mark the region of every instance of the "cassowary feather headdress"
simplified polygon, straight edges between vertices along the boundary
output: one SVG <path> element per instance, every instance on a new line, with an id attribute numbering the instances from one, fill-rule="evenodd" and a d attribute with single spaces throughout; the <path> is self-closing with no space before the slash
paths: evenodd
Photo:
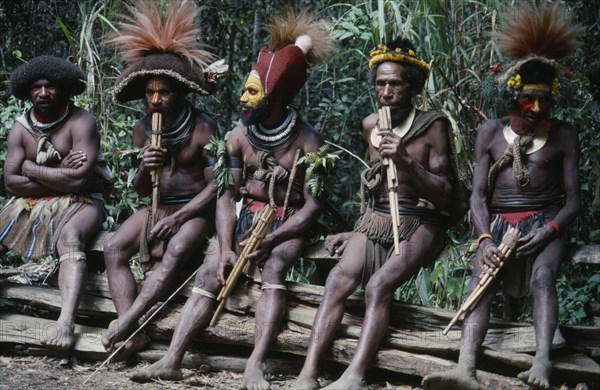
<path id="1" fill-rule="evenodd" d="M 558 62 L 562 58 L 570 54 L 581 45 L 576 39 L 583 28 L 573 23 L 573 16 L 569 16 L 559 9 L 558 2 L 551 5 L 534 6 L 524 2 L 504 12 L 498 30 L 492 33 L 494 40 L 507 59 L 506 64 L 493 66 L 489 72 L 493 77 L 497 88 L 491 88 L 490 97 L 516 99 L 525 84 L 541 84 L 548 85 L 556 104 L 562 98 L 566 98 L 569 85 L 569 70 Z"/>
<path id="2" fill-rule="evenodd" d="M 208 96 L 216 90 L 216 74 L 209 70 L 208 64 L 216 57 L 206 49 L 206 45 L 198 44 L 197 37 L 199 31 L 195 21 L 197 11 L 192 1 L 180 0 L 171 1 L 164 17 L 161 13 L 161 2 L 157 0 L 151 1 L 135 0 L 126 6 L 130 14 L 124 17 L 125 21 L 118 24 L 119 32 L 110 36 L 108 42 L 123 50 L 123 58 L 129 65 L 117 79 L 114 87 L 117 100 L 124 102 L 144 97 L 144 85 L 150 77 L 167 77 L 174 80 L 186 90 Z"/>

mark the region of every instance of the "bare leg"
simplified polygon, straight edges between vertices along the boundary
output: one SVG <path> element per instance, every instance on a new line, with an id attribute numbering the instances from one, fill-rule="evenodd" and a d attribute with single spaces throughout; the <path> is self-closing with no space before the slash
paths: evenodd
<path id="1" fill-rule="evenodd" d="M 309 341 L 305 363 L 293 388 L 297 390 L 319 388 L 318 375 L 318 365 L 320 359 L 333 340 L 336 331 L 343 318 L 346 298 L 353 293 L 360 282 L 364 260 L 366 236 L 362 234 L 356 234 L 349 241 L 340 261 L 330 273 L 327 279 L 323 299 L 316 313 Z"/>
<path id="2" fill-rule="evenodd" d="M 58 280 L 61 297 L 61 311 L 55 329 L 48 329 L 44 338 L 39 342 L 46 347 L 65 350 L 71 348 L 75 341 L 75 316 L 82 295 L 87 273 L 87 267 L 85 261 L 85 256 L 74 256 L 60 263 Z M 59 256 L 85 252 L 85 243 L 100 229 L 103 217 L 101 206 L 96 202 L 78 211 L 64 226 L 57 242 L 57 251 Z"/>
<path id="3" fill-rule="evenodd" d="M 457 367 L 448 371 L 430 374 L 424 377 L 422 384 L 424 389 L 434 390 L 457 389 L 463 389 L 470 390 L 479 389 L 479 385 L 476 378 L 476 357 L 483 342 L 488 328 L 490 313 L 490 306 L 498 286 L 498 280 L 494 281 L 483 295 L 473 311 L 466 313 L 462 328 L 461 337 L 461 345 L 459 359 Z M 469 293 L 473 290 L 479 281 L 479 276 L 481 273 L 480 254 L 479 252 L 474 261 L 473 276 L 469 286 Z"/>
<path id="4" fill-rule="evenodd" d="M 564 244 L 561 236 L 549 244 L 537 257 L 533 266 L 530 285 L 534 301 L 533 316 L 537 347 L 536 353 L 532 367 L 528 370 L 519 374 L 518 378 L 528 385 L 538 388 L 546 389 L 550 388 L 549 380 L 552 367 L 550 356 L 554 334 L 556 330 L 558 314 L 557 294 L 555 285 L 557 272 L 564 252 Z"/>
<path id="5" fill-rule="evenodd" d="M 131 379 L 138 382 L 148 382 L 155 379 L 172 380 L 178 380 L 182 379 L 181 365 L 186 349 L 196 334 L 208 325 L 214 306 L 215 300 L 194 292 L 186 302 L 174 333 L 167 353 L 157 362 L 132 374 Z M 218 251 L 208 251 L 216 255 L 208 256 L 196 277 L 194 286 L 216 295 L 221 287 L 216 278 L 218 270 Z"/>
<path id="6" fill-rule="evenodd" d="M 254 349 L 246 364 L 243 381 L 241 388 L 251 390 L 265 390 L 271 387 L 264 377 L 268 348 L 276 337 L 283 317 L 286 300 L 286 294 L 284 290 L 268 288 L 264 289 L 256 305 Z M 273 249 L 269 257 L 265 263 L 261 277 L 263 283 L 275 285 L 285 285 L 285 274 L 290 267 L 298 258 L 303 247 L 302 239 L 294 239 L 283 243 Z"/>
<path id="7" fill-rule="evenodd" d="M 178 278 L 181 271 L 192 254 L 198 251 L 204 243 L 204 238 L 208 229 L 207 222 L 199 217 L 186 222 L 169 242 L 165 255 L 160 263 L 147 278 L 142 287 L 139 294 L 131 305 L 124 313 L 120 314 L 116 324 L 103 333 L 101 340 L 103 344 L 108 351 L 112 350 L 117 342 L 124 340 L 127 336 L 138 324 L 139 319 L 161 298 L 171 289 Z"/>
<path id="8" fill-rule="evenodd" d="M 364 385 L 364 377 L 369 364 L 377 351 L 386 332 L 389 322 L 389 312 L 393 293 L 398 286 L 408 279 L 423 266 L 427 264 L 435 258 L 443 248 L 444 244 L 442 237 L 443 232 L 438 228 L 428 225 L 423 225 L 418 228 L 409 241 L 402 241 L 399 255 L 392 254 L 383 266 L 373 275 L 365 288 L 366 298 L 366 312 L 357 348 L 351 363 L 339 380 L 325 388 L 332 389 L 361 389 Z"/>

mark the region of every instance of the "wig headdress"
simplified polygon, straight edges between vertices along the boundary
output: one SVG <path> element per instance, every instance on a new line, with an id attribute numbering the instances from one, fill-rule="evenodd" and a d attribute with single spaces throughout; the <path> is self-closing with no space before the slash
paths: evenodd
<path id="1" fill-rule="evenodd" d="M 124 59 L 129 65 L 117 79 L 114 87 L 117 100 L 124 102 L 144 97 L 144 85 L 150 77 L 167 77 L 176 81 L 187 90 L 203 95 L 213 93 L 216 88 L 216 76 L 208 67 L 208 63 L 216 57 L 206 49 L 206 45 L 198 44 L 197 39 L 199 31 L 195 21 L 197 12 L 192 1 L 178 0 L 170 2 L 164 17 L 161 13 L 161 1 L 152 1 L 135 0 L 126 6 L 131 16 L 124 16 L 125 22 L 118 23 L 119 33 L 109 38 L 108 42 L 122 49 Z"/>
<path id="2" fill-rule="evenodd" d="M 316 20 L 315 16 L 305 11 L 296 14 L 291 10 L 287 10 L 283 15 L 274 17 L 266 29 L 270 36 L 268 47 L 262 48 L 258 56 L 257 63 L 252 67 L 252 72 L 258 76 L 264 88 L 266 98 L 270 101 L 282 101 L 285 105 L 292 101 L 307 80 L 307 70 L 313 65 L 325 61 L 333 50 L 333 41 L 322 22 Z"/>
<path id="3" fill-rule="evenodd" d="M 506 64 L 491 68 L 489 73 L 494 76 L 494 80 L 497 84 L 497 89 L 491 88 L 491 97 L 498 96 L 511 100 L 516 98 L 525 84 L 544 84 L 549 86 L 555 102 L 559 103 L 561 97 L 565 98 L 569 87 L 568 70 L 558 62 L 561 58 L 570 54 L 581 45 L 576 39 L 583 28 L 573 23 L 573 16 L 569 16 L 560 10 L 558 2 L 551 5 L 542 5 L 537 7 L 526 3 L 521 3 L 507 11 L 503 15 L 499 29 L 493 33 L 493 38 L 507 59 Z"/>
<path id="4" fill-rule="evenodd" d="M 69 96 L 79 95 L 84 91 L 86 86 L 83 73 L 77 66 L 66 60 L 52 56 L 46 55 L 35 57 L 26 63 L 20 65 L 12 72 L 10 80 L 10 92 L 17 98 L 23 100 L 28 99 L 31 85 L 36 81 L 42 79 L 46 79 L 55 83 L 62 92 Z"/>

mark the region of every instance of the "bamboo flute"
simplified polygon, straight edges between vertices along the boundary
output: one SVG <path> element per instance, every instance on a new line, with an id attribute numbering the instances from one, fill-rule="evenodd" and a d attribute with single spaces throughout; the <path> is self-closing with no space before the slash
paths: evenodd
<path id="1" fill-rule="evenodd" d="M 267 233 L 269 228 L 275 220 L 277 213 L 277 208 L 268 204 L 263 207 L 260 213 L 258 219 L 251 229 L 251 235 L 246 245 L 239 256 L 235 265 L 216 299 L 220 303 L 211 319 L 210 326 L 214 326 L 223 307 L 225 302 L 230 295 L 247 263 L 247 256 L 259 247 Z"/>
<path id="2" fill-rule="evenodd" d="M 513 253 L 516 246 L 517 242 L 521 235 L 520 231 L 516 227 L 511 227 L 504 235 L 501 244 L 497 247 L 503 255 L 503 260 L 501 260 L 498 266 L 493 269 L 486 265 L 485 264 L 480 275 L 480 281 L 468 297 L 446 328 L 444 329 L 443 333 L 445 336 L 458 321 L 462 314 L 463 314 L 468 310 L 473 310 L 482 296 L 505 263 Z"/>
<path id="3" fill-rule="evenodd" d="M 386 172 L 389 198 L 390 212 L 392 219 L 394 246 L 394 253 L 399 256 L 400 252 L 399 227 L 399 216 L 397 192 L 398 183 L 396 167 L 393 161 L 388 156 L 381 159 L 383 164 L 386 168 Z M 379 120 L 380 128 L 384 128 L 391 129 L 392 127 L 390 110 L 390 106 L 384 106 L 379 109 Z"/>
<path id="4" fill-rule="evenodd" d="M 158 208 L 160 201 L 160 183 L 161 169 L 157 168 L 151 172 L 152 188 L 151 220 L 152 227 L 156 224 L 158 215 Z M 151 145 L 161 147 L 162 129 L 162 114 L 155 111 L 152 115 L 152 132 Z"/>

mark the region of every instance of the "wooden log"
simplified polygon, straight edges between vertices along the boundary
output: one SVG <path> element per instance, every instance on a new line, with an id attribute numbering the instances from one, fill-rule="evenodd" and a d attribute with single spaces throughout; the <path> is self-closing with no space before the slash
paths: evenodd
<path id="1" fill-rule="evenodd" d="M 587 264 L 600 265 L 600 244 L 590 244 L 586 245 L 573 248 L 569 248 L 568 255 L 567 257 L 571 258 L 572 262 L 576 264 Z"/>

